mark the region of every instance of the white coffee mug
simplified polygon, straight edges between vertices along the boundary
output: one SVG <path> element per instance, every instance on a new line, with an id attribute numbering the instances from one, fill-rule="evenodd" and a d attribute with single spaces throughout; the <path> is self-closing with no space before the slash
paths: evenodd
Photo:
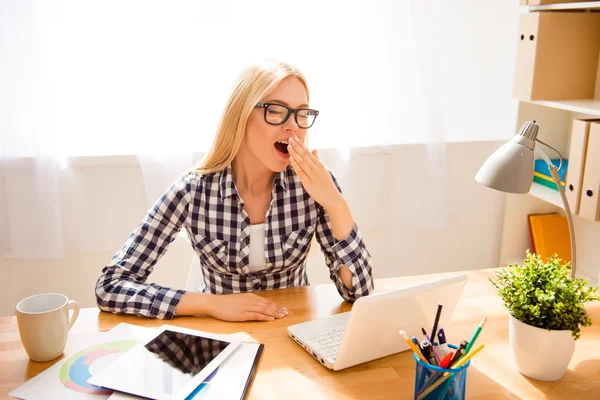
<path id="1" fill-rule="evenodd" d="M 68 332 L 78 317 L 79 307 L 77 303 L 61 294 L 53 293 L 45 293 L 28 297 L 20 301 L 16 306 L 16 314 L 19 332 L 23 346 L 30 359 L 37 362 L 46 362 L 57 358 L 62 355 L 67 341 Z M 69 320 L 69 310 L 73 310 L 73 314 Z"/>

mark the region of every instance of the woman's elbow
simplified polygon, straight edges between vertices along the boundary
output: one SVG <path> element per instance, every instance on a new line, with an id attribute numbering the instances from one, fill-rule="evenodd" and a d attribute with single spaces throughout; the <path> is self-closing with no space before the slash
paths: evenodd
<path id="1" fill-rule="evenodd" d="M 99 309 L 103 311 L 113 311 L 108 308 L 110 293 L 109 287 L 110 286 L 106 285 L 105 275 L 102 275 L 98 280 L 95 287 L 95 293 L 96 303 Z"/>
<path id="2" fill-rule="evenodd" d="M 119 279 L 109 272 L 104 272 L 97 281 L 95 287 L 95 297 L 97 306 L 100 310 L 115 313 L 119 312 L 116 299 L 119 290 L 117 282 L 118 284 Z"/>

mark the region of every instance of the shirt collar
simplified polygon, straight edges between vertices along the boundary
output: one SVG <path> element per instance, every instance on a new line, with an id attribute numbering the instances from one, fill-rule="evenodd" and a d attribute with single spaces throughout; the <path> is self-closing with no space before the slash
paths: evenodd
<path id="1" fill-rule="evenodd" d="M 278 185 L 279 186 L 285 191 L 287 191 L 287 183 L 288 169 L 291 167 L 288 165 L 284 170 L 276 174 L 274 180 L 274 185 Z"/>
<path id="2" fill-rule="evenodd" d="M 220 177 L 219 186 L 219 193 L 222 200 L 233 195 L 234 194 L 238 194 L 238 192 L 233 179 L 231 164 L 229 164 L 222 172 Z M 287 181 L 288 171 L 290 167 L 289 164 L 286 169 L 276 174 L 274 180 L 274 185 L 279 186 L 285 191 L 287 191 Z"/>

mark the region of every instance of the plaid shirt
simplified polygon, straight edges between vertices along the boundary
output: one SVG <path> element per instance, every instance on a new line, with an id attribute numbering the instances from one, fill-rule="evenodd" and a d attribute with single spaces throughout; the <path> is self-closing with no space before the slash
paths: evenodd
<path id="1" fill-rule="evenodd" d="M 210 174 L 185 173 L 172 185 L 148 212 L 142 222 L 104 269 L 96 285 L 97 304 L 101 310 L 164 319 L 175 317 L 174 309 L 186 291 L 163 287 L 153 283 L 145 283 L 154 266 L 182 228 L 186 230 L 194 250 L 200 258 L 204 281 L 199 290 L 216 294 L 247 292 L 310 285 L 306 270 L 306 259 L 314 234 L 324 254 L 331 278 L 341 296 L 351 302 L 373 291 L 371 257 L 356 225 L 345 239 L 337 240 L 334 236 L 328 215 L 322 206 L 314 201 L 304 189 L 299 178 L 290 166 L 276 175 L 273 183 L 271 204 L 266 215 L 265 232 L 266 269 L 253 274 L 249 268 L 250 219 L 243 210 L 244 203 L 238 193 L 229 166 L 222 171 Z M 352 274 L 352 289 L 345 288 L 338 271 L 345 264 Z M 333 180 L 340 191 L 339 185 L 332 173 Z"/>

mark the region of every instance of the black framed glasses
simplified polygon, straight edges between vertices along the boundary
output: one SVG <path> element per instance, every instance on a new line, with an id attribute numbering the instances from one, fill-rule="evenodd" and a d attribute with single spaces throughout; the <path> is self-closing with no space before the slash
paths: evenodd
<path id="1" fill-rule="evenodd" d="M 257 103 L 255 108 L 264 108 L 264 118 L 267 123 L 271 125 L 280 125 L 285 123 L 289 118 L 291 114 L 294 114 L 295 123 L 302 129 L 308 129 L 313 125 L 319 113 L 319 111 L 307 108 L 303 108 L 293 109 L 283 105 L 275 103 Z"/>

